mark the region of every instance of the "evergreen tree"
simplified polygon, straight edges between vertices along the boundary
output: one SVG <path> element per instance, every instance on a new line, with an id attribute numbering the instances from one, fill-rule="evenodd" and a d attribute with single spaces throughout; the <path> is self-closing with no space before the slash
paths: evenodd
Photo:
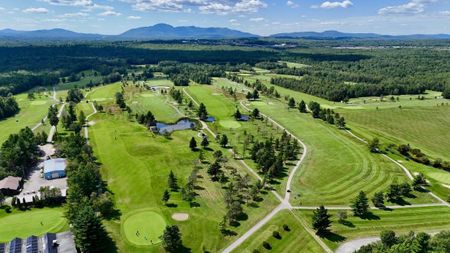
<path id="1" fill-rule="evenodd" d="M 291 108 L 294 108 L 296 106 L 296 102 L 294 98 L 292 97 L 291 97 L 288 102 L 288 106 Z"/>
<path id="2" fill-rule="evenodd" d="M 189 144 L 189 148 L 193 151 L 196 150 L 197 146 L 197 143 L 194 137 L 192 137 Z"/>
<path id="3" fill-rule="evenodd" d="M 221 167 L 220 163 L 216 160 L 213 164 L 210 165 L 207 171 L 207 172 L 211 177 L 213 181 L 217 181 L 218 177 L 221 172 Z"/>
<path id="4" fill-rule="evenodd" d="M 198 117 L 202 120 L 206 120 L 208 116 L 208 113 L 206 107 L 202 102 L 199 107 L 198 113 Z"/>
<path id="5" fill-rule="evenodd" d="M 306 103 L 302 100 L 301 101 L 299 104 L 299 111 L 302 113 L 306 113 L 307 111 L 306 107 Z"/>
<path id="6" fill-rule="evenodd" d="M 368 199 L 366 195 L 363 191 L 361 191 L 356 198 L 352 204 L 352 209 L 355 216 L 363 217 L 363 216 L 367 215 L 369 210 L 369 206 Z"/>
<path id="7" fill-rule="evenodd" d="M 177 191 L 179 188 L 178 184 L 177 183 L 177 179 L 172 170 L 171 170 L 168 177 L 168 185 L 172 192 L 173 191 Z"/>
<path id="8" fill-rule="evenodd" d="M 238 108 L 234 114 L 234 116 L 236 120 L 240 120 L 242 116 L 241 112 L 240 112 Z"/>
<path id="9" fill-rule="evenodd" d="M 84 111 L 81 110 L 78 116 L 78 120 L 80 124 L 84 125 L 86 121 L 86 115 L 85 117 Z"/>
<path id="10" fill-rule="evenodd" d="M 379 208 L 383 208 L 385 207 L 384 202 L 384 196 L 383 192 L 376 192 L 373 197 L 372 199 L 372 203 L 373 203 L 375 207 Z"/>
<path id="11" fill-rule="evenodd" d="M 78 206 L 76 212 L 75 210 L 74 219 L 71 219 L 72 231 L 74 235 L 75 242 L 77 246 L 81 252 L 102 252 L 104 245 L 103 240 L 105 236 L 105 232 L 101 220 L 97 216 L 94 211 L 88 200 L 84 200 Z"/>
<path id="12" fill-rule="evenodd" d="M 255 118 L 255 119 L 260 117 L 260 113 L 258 109 L 256 107 L 252 112 L 252 117 Z"/>
<path id="13" fill-rule="evenodd" d="M 170 194 L 168 190 L 166 189 L 163 194 L 162 199 L 162 200 L 164 203 L 166 205 L 170 198 Z"/>
<path id="14" fill-rule="evenodd" d="M 321 235 L 325 234 L 328 230 L 331 224 L 331 220 L 330 219 L 331 215 L 328 214 L 328 210 L 323 206 L 318 207 L 313 213 L 312 223 L 312 227 L 316 230 L 316 234 Z"/>
<path id="15" fill-rule="evenodd" d="M 220 141 L 220 145 L 225 148 L 226 146 L 227 148 L 228 143 L 228 139 L 227 135 L 223 134 L 225 135 L 222 135 Z"/>
<path id="16" fill-rule="evenodd" d="M 201 146 L 204 148 L 208 147 L 209 146 L 209 142 L 207 137 L 204 137 L 201 142 Z"/>
<path id="17" fill-rule="evenodd" d="M 170 226 L 166 226 L 162 236 L 161 235 L 162 245 L 166 251 L 171 253 L 180 252 L 180 251 L 183 247 L 182 243 L 181 234 L 179 229 L 177 225 L 174 225 Z"/>

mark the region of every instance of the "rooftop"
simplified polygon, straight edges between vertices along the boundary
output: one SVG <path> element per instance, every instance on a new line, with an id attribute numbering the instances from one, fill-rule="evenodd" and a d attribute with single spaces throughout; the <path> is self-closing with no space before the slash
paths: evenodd
<path id="1" fill-rule="evenodd" d="M 58 159 L 52 159 L 44 161 L 44 173 L 50 173 L 56 171 L 64 171 L 67 165 L 67 163 L 66 159 L 60 158 L 56 158 Z"/>
<path id="2" fill-rule="evenodd" d="M 9 176 L 0 181 L 0 189 L 5 189 L 16 190 L 19 188 L 21 179 L 20 177 L 15 177 Z"/>

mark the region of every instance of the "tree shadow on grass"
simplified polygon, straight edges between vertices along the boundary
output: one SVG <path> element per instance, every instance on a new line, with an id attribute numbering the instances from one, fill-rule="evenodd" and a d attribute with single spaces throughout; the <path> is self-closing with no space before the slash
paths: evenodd
<path id="1" fill-rule="evenodd" d="M 402 198 L 398 198 L 400 199 L 389 201 L 392 203 L 402 206 L 411 205 L 411 203 Z"/>
<path id="2" fill-rule="evenodd" d="M 342 236 L 330 231 L 328 231 L 321 234 L 319 234 L 319 236 L 333 242 L 341 242 L 345 240 L 347 238 L 343 236 Z"/>
<path id="3" fill-rule="evenodd" d="M 361 219 L 368 220 L 380 220 L 380 217 L 371 212 L 368 212 L 368 213 L 360 217 Z"/>
<path id="4" fill-rule="evenodd" d="M 222 231 L 222 234 L 225 236 L 236 236 L 237 234 L 236 232 L 228 229 L 224 229 L 226 230 Z"/>
<path id="5" fill-rule="evenodd" d="M 174 208 L 178 207 L 178 205 L 174 203 L 167 203 L 166 206 L 170 208 Z"/>
<path id="6" fill-rule="evenodd" d="M 345 226 L 349 227 L 354 228 L 355 226 L 353 223 L 347 220 L 341 220 L 343 221 L 339 221 L 339 223 Z"/>

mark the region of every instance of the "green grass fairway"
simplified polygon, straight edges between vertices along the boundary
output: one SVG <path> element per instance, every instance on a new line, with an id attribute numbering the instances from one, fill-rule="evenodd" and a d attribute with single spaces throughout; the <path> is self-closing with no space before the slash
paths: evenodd
<path id="1" fill-rule="evenodd" d="M 121 91 L 121 84 L 122 83 L 118 82 L 117 83 L 96 87 L 91 90 L 86 96 L 87 101 L 88 100 L 94 100 L 98 102 L 109 100 L 114 101 L 115 95 L 116 93 Z"/>
<path id="2" fill-rule="evenodd" d="M 395 182 L 403 182 L 407 180 L 403 172 L 398 166 L 377 154 L 371 154 L 366 146 L 344 132 L 339 130 L 335 127 L 312 118 L 310 114 L 300 114 L 297 109 L 288 111 L 284 103 L 272 99 L 270 103 L 258 102 L 256 107 L 277 121 L 305 142 L 308 147 L 308 154 L 303 166 L 295 176 L 292 188 L 293 192 L 292 204 L 317 205 L 323 204 L 332 205 L 348 205 L 360 190 L 364 190 L 370 197 L 377 191 L 385 190 L 391 184 Z M 418 198 L 406 200 L 411 203 L 429 203 L 435 201 L 421 193 L 417 193 Z"/>
<path id="3" fill-rule="evenodd" d="M 123 223 L 123 230 L 127 240 L 131 243 L 139 246 L 146 245 L 150 245 L 158 243 L 161 241 L 159 237 L 162 235 L 166 225 L 164 218 L 159 214 L 155 212 L 151 211 L 147 211 L 138 211 L 126 217 Z"/>
<path id="4" fill-rule="evenodd" d="M 435 157 L 450 161 L 450 147 L 449 143 L 450 137 L 450 106 L 440 106 L 438 107 L 410 107 L 401 109 L 395 108 L 374 110 L 376 109 L 364 110 L 341 110 L 339 111 L 346 119 L 350 128 L 351 128 L 367 138 L 375 136 L 383 140 L 383 139 L 396 144 L 411 144 L 414 148 L 419 148 L 426 154 Z"/>
<path id="5" fill-rule="evenodd" d="M 272 247 L 271 252 L 286 252 L 309 253 L 321 253 L 323 250 L 310 234 L 308 234 L 299 222 L 289 211 L 286 210 L 279 213 L 275 216 L 265 225 L 235 250 L 235 252 L 248 253 L 252 253 L 255 249 L 261 252 L 270 252 L 262 246 L 263 241 L 267 241 Z M 281 239 L 274 238 L 272 234 L 274 231 L 278 231 L 281 235 Z M 284 223 L 288 225 L 290 231 L 285 231 L 283 228 Z"/>
<path id="6" fill-rule="evenodd" d="M 16 237 L 25 238 L 31 235 L 39 236 L 49 232 L 60 232 L 65 231 L 68 227 L 67 222 L 64 216 L 62 208 L 46 208 L 44 209 L 34 209 L 30 211 L 20 212 L 0 215 L 0 242 L 4 242 L 9 241 Z"/>
<path id="7" fill-rule="evenodd" d="M 240 126 L 242 125 L 238 122 L 234 120 L 220 120 L 219 123 L 222 127 L 227 128 L 234 129 L 242 127 Z"/>
<path id="8" fill-rule="evenodd" d="M 337 211 L 330 212 L 333 222 L 330 230 L 335 234 L 324 239 L 324 240 L 332 249 L 336 249 L 340 243 L 357 238 L 374 236 L 378 236 L 381 231 L 386 230 L 393 230 L 398 233 L 406 233 L 410 231 L 418 232 L 421 231 L 432 232 L 444 230 L 448 230 L 450 226 L 450 208 L 445 207 L 434 207 L 407 209 L 401 209 L 390 211 L 382 211 L 378 210 L 374 211 L 374 219 L 362 219 L 353 216 L 348 211 L 348 222 L 344 224 L 337 223 Z M 302 217 L 307 224 L 311 224 L 312 215 L 312 211 L 300 211 Z"/>
<path id="9" fill-rule="evenodd" d="M 131 108 L 134 113 L 138 113 L 145 114 L 150 110 L 155 116 L 157 120 L 169 123 L 175 122 L 177 120 L 182 117 L 173 107 L 168 104 L 170 100 L 170 95 L 163 95 L 149 91 L 145 91 L 144 93 L 139 93 L 128 99 L 127 103 Z"/>
<path id="10" fill-rule="evenodd" d="M 234 113 L 235 113 L 237 104 L 225 98 L 220 89 L 212 86 L 203 86 L 197 85 L 195 86 L 188 86 L 187 90 L 193 98 L 197 101 L 204 103 L 210 115 L 216 118 L 216 120 L 231 120 Z M 220 95 L 213 95 L 218 94 Z"/>
<path id="11" fill-rule="evenodd" d="M 48 109 L 54 102 L 50 97 L 42 95 L 40 98 L 37 94 L 35 100 L 30 100 L 27 98 L 27 94 L 20 94 L 15 96 L 20 108 L 20 112 L 13 117 L 8 118 L 0 121 L 0 143 L 2 143 L 7 139 L 9 135 L 13 133 L 17 133 L 21 129 L 27 127 L 33 128 L 36 125 L 46 116 Z"/>

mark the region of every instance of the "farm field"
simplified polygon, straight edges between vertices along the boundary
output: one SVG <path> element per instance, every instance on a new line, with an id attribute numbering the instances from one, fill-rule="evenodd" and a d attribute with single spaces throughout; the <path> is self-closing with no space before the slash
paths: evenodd
<path id="1" fill-rule="evenodd" d="M 31 235 L 39 236 L 49 232 L 55 233 L 65 231 L 69 228 L 66 220 L 64 217 L 63 208 L 44 208 L 42 209 L 35 209 L 28 211 L 14 211 L 13 213 L 7 214 L 0 208 L 0 242 L 4 242 L 9 241 L 17 237 L 25 238 Z"/>
<path id="2" fill-rule="evenodd" d="M 268 242 L 272 248 L 270 251 L 277 252 L 303 252 L 320 253 L 324 251 L 313 238 L 310 234 L 308 234 L 293 214 L 286 210 L 280 212 L 270 221 L 258 231 L 259 232 L 248 239 L 239 247 L 234 252 L 251 253 L 256 249 L 260 252 L 269 252 L 269 250 L 265 249 L 262 245 L 264 241 Z M 281 237 L 280 239 L 273 237 L 273 232 L 275 231 L 279 232 Z M 283 225 L 287 225 L 289 230 L 288 231 L 283 228 Z"/>
<path id="3" fill-rule="evenodd" d="M 204 168 L 199 171 L 201 176 L 198 180 L 199 190 L 196 191 L 199 196 L 195 199 L 199 207 L 189 207 L 188 203 L 181 200 L 180 193 L 172 193 L 170 202 L 174 207 L 165 207 L 160 199 L 167 186 L 167 176 L 172 169 L 177 177 L 179 185 L 184 185 L 198 157 L 198 152 L 192 152 L 188 147 L 189 139 L 198 133 L 194 131 L 181 131 L 173 133 L 169 139 L 162 136 L 155 136 L 144 127 L 127 120 L 125 116 L 117 115 L 97 114 L 92 119 L 95 123 L 90 129 L 90 141 L 97 157 L 102 164 L 102 173 L 115 197 L 116 207 L 120 210 L 121 216 L 120 220 L 113 220 L 105 222 L 108 231 L 116 242 L 120 252 L 157 252 L 161 250 L 159 244 L 141 246 L 135 243 L 135 233 L 129 231 L 124 225 L 130 213 L 135 214 L 142 212 L 153 212 L 159 214 L 167 224 L 176 224 L 180 227 L 186 247 L 191 248 L 192 252 L 197 252 L 203 249 L 215 252 L 229 243 L 235 237 L 223 237 L 218 229 L 218 225 L 225 213 L 225 208 L 223 200 L 223 191 L 218 183 L 212 183 Z M 248 216 L 248 220 L 242 221 L 240 226 L 233 228 L 238 234 L 246 230 L 275 206 L 276 201 L 272 195 L 264 195 L 264 202 L 258 203 L 259 208 L 253 207 L 244 208 Z M 175 213 L 186 213 L 190 215 L 188 221 L 175 221 L 170 217 Z M 246 173 L 233 159 L 229 159 L 229 164 L 237 168 L 242 173 Z M 212 153 L 206 152 L 206 158 L 211 159 Z M 214 149 L 218 148 L 216 144 L 212 143 Z"/>
<path id="4" fill-rule="evenodd" d="M 30 101 L 27 97 L 27 94 L 20 94 L 15 96 L 20 108 L 20 112 L 13 117 L 8 118 L 0 121 L 0 129 L 3 131 L 0 131 L 0 143 L 2 143 L 7 139 L 10 134 L 18 132 L 21 129 L 27 127 L 33 128 L 35 126 L 47 115 L 48 108 L 54 103 L 53 99 L 49 96 L 44 94 L 41 96 L 36 95 L 36 99 Z"/>
<path id="5" fill-rule="evenodd" d="M 444 206 L 442 207 L 433 207 L 406 209 L 400 209 L 389 211 L 373 210 L 373 215 L 372 219 L 363 219 L 353 216 L 348 211 L 348 218 L 346 222 L 342 224 L 338 222 L 337 215 L 337 211 L 328 212 L 332 215 L 332 222 L 331 230 L 332 234 L 324 238 L 324 242 L 333 250 L 337 248 L 339 244 L 349 240 L 363 237 L 378 236 L 382 230 L 393 230 L 397 233 L 407 233 L 410 231 L 418 232 L 422 231 L 427 232 L 434 232 L 444 230 L 450 228 L 450 209 Z M 312 211 L 305 211 L 303 210 L 298 212 L 308 225 L 311 223 L 312 215 Z"/>

